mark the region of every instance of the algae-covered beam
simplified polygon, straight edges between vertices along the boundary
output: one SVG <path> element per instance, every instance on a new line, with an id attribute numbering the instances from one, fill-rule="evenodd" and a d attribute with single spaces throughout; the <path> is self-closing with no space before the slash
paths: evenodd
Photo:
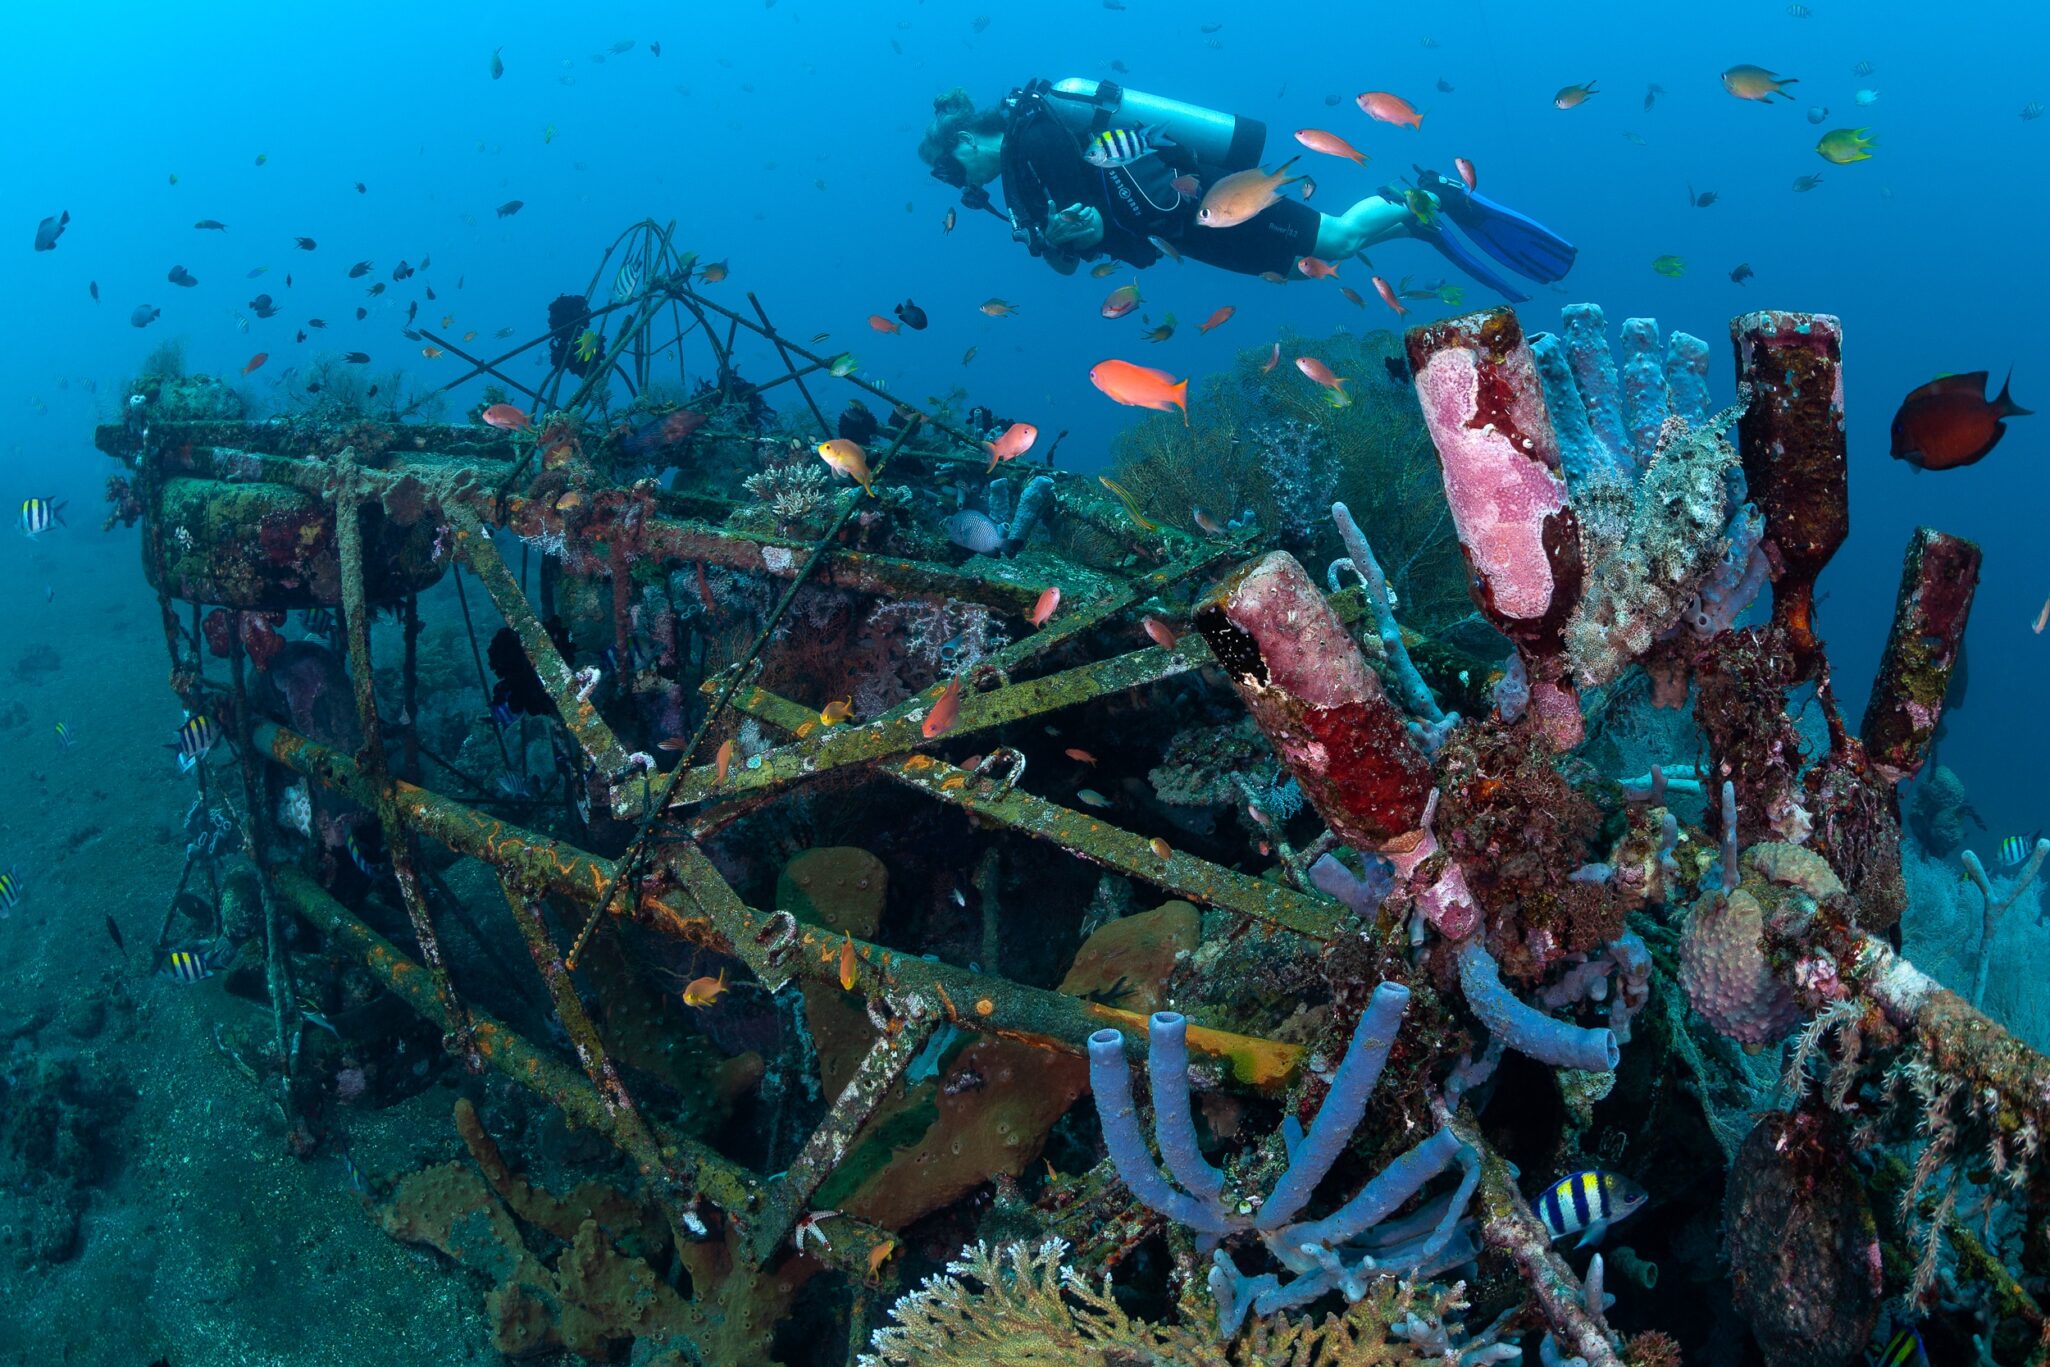
<path id="1" fill-rule="evenodd" d="M 1126 1032 L 1142 1052 L 1148 1031 L 1142 1016 L 854 940 L 856 959 L 882 976 L 877 981 L 890 992 L 920 990 L 937 998 L 943 1019 L 958 1026 L 1076 1055 L 1090 1032 L 1109 1024 Z M 401 782 L 392 785 L 399 812 L 410 828 L 462 855 L 473 857 L 587 907 L 595 907 L 615 874 L 616 863 L 480 812 L 438 794 Z M 662 934 L 734 953 L 747 963 L 776 948 L 787 918 L 747 906 L 730 892 L 697 901 L 684 892 L 660 888 L 652 878 L 634 904 L 620 898 L 617 909 Z M 252 729 L 256 749 L 287 768 L 367 803 L 376 793 L 351 758 L 268 722 Z M 1285 1087 L 1301 1067 L 1302 1047 L 1219 1031 L 1191 1032 L 1190 1046 L 1219 1058 L 1242 1084 L 1267 1091 Z M 790 953 L 776 958 L 781 971 L 813 981 L 838 984 L 837 956 L 843 941 L 814 927 L 799 927 Z M 705 856 L 685 846 L 694 861 Z"/>
<path id="2" fill-rule="evenodd" d="M 1071 854 L 1196 903 L 1215 906 L 1322 941 L 1334 935 L 1342 910 L 1337 903 L 1246 875 L 1171 848 L 1164 854 L 1149 840 L 1086 813 L 1076 811 L 921 753 L 879 762 L 876 772 L 983 818 L 1055 844 Z M 759 719 L 787 730 L 811 719 L 810 709 L 757 688 L 736 695 L 735 706 Z"/>
<path id="3" fill-rule="evenodd" d="M 1948 685 L 1959 660 L 1965 629 L 1978 582 L 1983 553 L 1975 543 L 1925 527 L 1916 529 L 1903 560 L 1903 571 L 1893 620 L 1860 730 L 1870 760 L 1892 782 L 1897 783 L 1919 772 L 1942 717 Z"/>
<path id="4" fill-rule="evenodd" d="M 609 801 L 612 786 L 625 776 L 630 760 L 611 729 L 588 697 L 590 691 L 571 669 L 480 523 L 464 509 L 454 507 L 445 509 L 454 524 L 457 554 L 470 566 L 518 639 L 544 690 L 549 694 L 563 723 L 596 770 L 602 797 Z"/>

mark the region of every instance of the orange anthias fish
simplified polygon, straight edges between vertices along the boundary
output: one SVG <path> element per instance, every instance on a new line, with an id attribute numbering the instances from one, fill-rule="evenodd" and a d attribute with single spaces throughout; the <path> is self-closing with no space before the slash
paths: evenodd
<path id="1" fill-rule="evenodd" d="M 1296 261 L 1296 267 L 1306 278 L 1317 279 L 1337 276 L 1338 267 L 1314 256 L 1303 256 Z"/>
<path id="2" fill-rule="evenodd" d="M 1287 175 L 1296 158 L 1292 157 L 1271 174 L 1254 167 L 1228 175 L 1217 181 L 1204 196 L 1196 214 L 1199 225 L 1212 228 L 1232 227 L 1253 219 L 1277 201 L 1280 189 L 1300 178 Z"/>
<path id="3" fill-rule="evenodd" d="M 1038 435 L 1038 429 L 1031 423 L 1017 422 L 1012 424 L 993 442 L 985 442 L 984 446 L 991 458 L 986 472 L 993 471 L 998 464 L 1024 454 L 1031 449 Z"/>
<path id="4" fill-rule="evenodd" d="M 1750 64 L 1739 64 L 1722 73 L 1721 80 L 1729 94 L 1741 99 L 1768 103 L 1774 94 L 1782 95 L 1791 102 L 1795 97 L 1783 87 L 1799 82 L 1797 78 L 1781 78 L 1765 68 Z"/>
<path id="5" fill-rule="evenodd" d="M 871 475 L 866 462 L 865 451 L 857 442 L 844 438 L 834 438 L 817 444 L 815 449 L 827 465 L 839 473 L 853 479 L 863 487 L 869 497 L 875 497 Z"/>
<path id="6" fill-rule="evenodd" d="M 268 359 L 268 352 L 259 352 L 252 357 L 242 369 L 242 374 L 246 376 L 263 365 Z"/>
<path id="7" fill-rule="evenodd" d="M 1347 380 L 1334 374 L 1327 365 L 1313 357 L 1303 356 L 1297 358 L 1295 363 L 1300 372 L 1318 384 L 1335 391 L 1342 391 Z"/>
<path id="8" fill-rule="evenodd" d="M 529 417 L 523 411 L 508 403 L 498 403 L 486 408 L 480 417 L 488 425 L 502 430 L 515 431 L 526 431 L 531 425 Z"/>
<path id="9" fill-rule="evenodd" d="M 1564 87 L 1555 94 L 1553 101 L 1555 107 L 1561 110 L 1569 110 L 1582 104 L 1593 95 L 1601 92 L 1595 89 L 1594 80 L 1588 82 Z"/>
<path id="10" fill-rule="evenodd" d="M 870 314 L 867 320 L 871 329 L 878 332 L 895 334 L 901 331 L 900 325 L 895 321 L 878 314 Z"/>
<path id="11" fill-rule="evenodd" d="M 1316 152 L 1350 159 L 1364 167 L 1369 158 L 1361 153 L 1342 137 L 1324 130 L 1312 129 L 1297 129 L 1293 136 L 1301 145 Z"/>
<path id="12" fill-rule="evenodd" d="M 950 680 L 946 688 L 933 703 L 921 725 L 922 735 L 928 740 L 938 738 L 953 727 L 958 717 L 961 680 L 959 675 Z"/>
<path id="13" fill-rule="evenodd" d="M 1049 586 L 1039 596 L 1028 617 L 1030 624 L 1035 627 L 1043 626 L 1051 617 L 1059 605 L 1061 598 L 1061 591 L 1058 586 Z"/>
<path id="14" fill-rule="evenodd" d="M 1357 106 L 1372 119 L 1387 123 L 1420 129 L 1422 116 L 1409 102 L 1391 93 L 1382 91 L 1368 91 L 1356 97 Z"/>
<path id="15" fill-rule="evenodd" d="M 2005 418 L 2030 415 L 2030 411 L 2018 406 L 2009 395 L 2011 374 L 1996 398 L 1989 402 L 1984 396 L 1989 373 L 1984 371 L 1943 377 L 1911 392 L 1893 418 L 1891 455 L 1924 469 L 1941 470 L 1971 465 L 1987 455 L 2006 432 Z"/>
<path id="16" fill-rule="evenodd" d="M 1281 354 L 1281 349 L 1277 340 L 1273 345 L 1272 351 L 1269 358 L 1262 366 L 1262 373 L 1271 372 L 1279 362 Z"/>
<path id="17" fill-rule="evenodd" d="M 1179 634 L 1158 618 L 1147 616 L 1142 619 L 1142 625 L 1146 633 L 1154 643 L 1164 649 L 1173 649 L 1179 640 Z"/>
<path id="18" fill-rule="evenodd" d="M 1186 379 L 1177 381 L 1167 372 L 1110 358 L 1098 363 L 1089 371 L 1090 380 L 1099 390 L 1118 403 L 1161 411 L 1176 408 L 1181 410 L 1187 426 Z"/>
<path id="19" fill-rule="evenodd" d="M 686 1006 L 702 1009 L 714 1003 L 727 990 L 726 971 L 723 967 L 717 977 L 701 976 L 687 983 L 683 990 L 682 1001 Z"/>
<path id="20" fill-rule="evenodd" d="M 1227 321 L 1234 315 L 1236 310 L 1234 306 L 1222 306 L 1215 311 L 1205 322 L 1199 325 L 1199 333 L 1206 333 Z"/>
<path id="21" fill-rule="evenodd" d="M 1381 299 L 1400 316 L 1405 315 L 1409 310 L 1401 302 L 1396 292 L 1384 278 L 1376 276 L 1372 278 L 1372 283 Z"/>
<path id="22" fill-rule="evenodd" d="M 1455 168 L 1461 180 L 1469 191 L 1477 190 L 1477 176 L 1475 168 L 1471 161 L 1463 157 L 1455 157 L 1454 162 Z"/>
<path id="23" fill-rule="evenodd" d="M 715 767 L 716 781 L 723 784 L 727 779 L 735 752 L 735 741 L 730 738 L 720 744 L 715 757 Z"/>
<path id="24" fill-rule="evenodd" d="M 839 953 L 838 974 L 840 984 L 844 990 L 850 991 L 854 988 L 857 978 L 856 972 L 857 958 L 850 932 L 843 932 L 843 945 Z"/>
<path id="25" fill-rule="evenodd" d="M 1089 766 L 1094 767 L 1099 761 L 1094 755 L 1083 749 L 1071 747 L 1064 751 L 1067 757 Z"/>

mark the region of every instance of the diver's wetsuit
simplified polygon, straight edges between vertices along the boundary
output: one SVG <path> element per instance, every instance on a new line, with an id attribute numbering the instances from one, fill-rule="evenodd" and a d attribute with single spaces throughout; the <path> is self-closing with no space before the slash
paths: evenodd
<path id="1" fill-rule="evenodd" d="M 1187 257 L 1237 273 L 1287 275 L 1297 259 L 1313 252 L 1322 216 L 1300 199 L 1284 198 L 1250 221 L 1223 230 L 1200 226 L 1195 219 L 1200 199 L 1177 191 L 1171 182 L 1185 172 L 1199 172 L 1207 183 L 1221 173 L 1218 168 L 1200 166 L 1186 150 L 1169 144 L 1126 166 L 1099 168 L 1086 161 L 1083 144 L 1064 124 L 1029 100 L 1022 102 L 1005 135 L 1002 154 L 1003 193 L 1015 227 L 1029 231 L 1034 254 L 1047 250 L 1039 239 L 1054 213 L 1076 203 L 1097 209 L 1103 220 L 1103 237 L 1084 257 L 1103 253 L 1141 268 L 1157 262 L 1163 254 L 1147 239 L 1159 236 Z"/>

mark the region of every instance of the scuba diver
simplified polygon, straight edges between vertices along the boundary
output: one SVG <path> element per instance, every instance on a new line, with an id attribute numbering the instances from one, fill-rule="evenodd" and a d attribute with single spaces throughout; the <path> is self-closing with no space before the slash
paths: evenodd
<path id="1" fill-rule="evenodd" d="M 939 96 L 919 150 L 933 177 L 961 190 L 963 205 L 1005 219 L 1015 238 L 1060 273 L 1070 274 L 1083 259 L 1106 255 L 1142 268 L 1171 253 L 1244 274 L 1304 279 L 1295 262 L 1304 257 L 1338 262 L 1390 238 L 1408 236 L 1428 243 L 1466 274 L 1515 303 L 1529 299 L 1494 266 L 1538 283 L 1555 283 L 1571 268 L 1578 249 L 1533 220 L 1473 193 L 1463 182 L 1418 168 L 1413 189 L 1383 188 L 1339 214 L 1325 214 L 1287 193 L 1251 219 L 1223 229 L 1204 226 L 1196 219 L 1203 191 L 1223 176 L 1258 166 L 1267 131 L 1263 123 L 1098 81 L 1071 78 L 1055 83 L 1037 80 L 981 111 L 959 87 Z M 1006 212 L 995 207 L 985 186 L 1000 181 Z"/>

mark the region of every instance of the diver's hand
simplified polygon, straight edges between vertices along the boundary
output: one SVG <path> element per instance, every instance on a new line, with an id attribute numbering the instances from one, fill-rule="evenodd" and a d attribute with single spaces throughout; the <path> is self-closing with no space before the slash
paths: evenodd
<path id="1" fill-rule="evenodd" d="M 1098 210 L 1078 203 L 1058 211 L 1051 217 L 1042 235 L 1049 246 L 1068 252 L 1077 252 L 1091 249 L 1101 241 L 1104 233 L 1102 216 Z"/>

